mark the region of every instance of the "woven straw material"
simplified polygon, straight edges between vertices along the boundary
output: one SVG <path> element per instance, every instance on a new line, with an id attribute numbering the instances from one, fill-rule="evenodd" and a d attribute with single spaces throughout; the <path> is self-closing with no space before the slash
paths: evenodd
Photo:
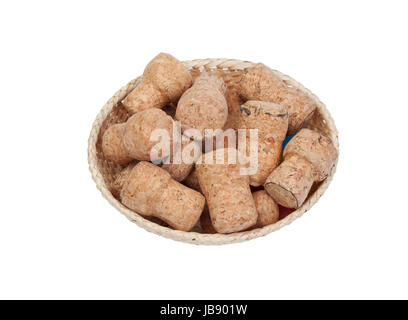
<path id="1" fill-rule="evenodd" d="M 327 188 L 332 179 L 336 169 L 337 163 L 326 180 L 313 186 L 309 196 L 301 207 L 277 223 L 253 230 L 229 234 L 208 234 L 197 232 L 187 232 L 175 230 L 148 220 L 124 206 L 120 201 L 113 196 L 110 190 L 112 185 L 123 166 L 116 164 L 105 159 L 101 149 L 101 138 L 106 129 L 113 124 L 125 122 L 130 116 L 121 103 L 128 93 L 135 88 L 139 81 L 139 77 L 120 89 L 104 106 L 94 121 L 89 139 L 88 154 L 89 167 L 93 178 L 98 188 L 111 205 L 117 209 L 130 220 L 146 230 L 171 239 L 196 244 L 214 245 L 240 242 L 264 236 L 285 226 L 300 217 L 315 204 Z M 208 71 L 221 76 L 229 87 L 236 87 L 246 69 L 255 64 L 251 62 L 229 59 L 199 59 L 182 62 L 194 78 L 202 72 Z M 317 109 L 312 117 L 305 126 L 320 132 L 331 139 L 337 149 L 339 148 L 338 139 L 338 133 L 333 120 L 325 106 L 314 94 L 290 77 L 274 70 L 275 74 L 279 77 L 288 85 L 299 89 L 310 97 L 317 104 Z"/>

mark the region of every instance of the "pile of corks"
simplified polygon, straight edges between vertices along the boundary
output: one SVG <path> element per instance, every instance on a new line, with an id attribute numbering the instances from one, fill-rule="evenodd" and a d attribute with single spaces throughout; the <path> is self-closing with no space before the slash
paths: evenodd
<path id="1" fill-rule="evenodd" d="M 339 153 L 330 139 L 313 130 L 302 128 L 316 109 L 315 103 L 302 91 L 286 85 L 271 69 L 260 63 L 246 69 L 236 90 L 230 90 L 221 78 L 210 72 L 202 73 L 193 81 L 191 75 L 181 62 L 169 54 L 160 53 L 146 67 L 140 82 L 122 102 L 131 115 L 126 123 L 114 124 L 105 131 L 102 140 L 102 149 L 106 159 L 125 166 L 117 178 L 111 191 L 125 206 L 146 218 L 178 230 L 189 231 L 200 225 L 203 233 L 231 233 L 263 227 L 279 221 L 279 206 L 296 209 L 303 204 L 309 193 L 313 184 L 327 179 Z M 156 165 L 150 161 L 151 150 L 158 143 L 150 139 L 153 131 L 157 129 L 167 130 L 171 138 L 176 121 L 180 121 L 182 133 L 192 128 L 204 133 L 204 129 L 258 129 L 258 165 L 256 173 L 242 176 L 241 163 L 208 164 L 204 160 L 193 163 L 173 163 L 171 153 L 161 156 L 170 158 L 170 163 Z M 224 152 L 225 158 L 238 152 L 236 148 L 223 145 L 221 153 L 216 147 L 202 155 L 215 159 Z M 181 150 L 189 143 L 201 142 L 182 138 Z M 282 144 L 285 138 L 293 136 L 282 152 Z"/>

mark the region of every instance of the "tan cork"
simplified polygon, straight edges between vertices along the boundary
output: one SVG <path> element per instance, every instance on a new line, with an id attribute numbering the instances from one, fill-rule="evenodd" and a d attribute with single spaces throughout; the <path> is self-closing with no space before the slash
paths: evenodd
<path id="1" fill-rule="evenodd" d="M 194 166 L 195 160 L 201 155 L 197 154 L 192 163 L 185 163 L 183 160 L 183 152 L 188 145 L 194 143 L 198 146 L 197 142 L 190 140 L 186 140 L 182 139 L 180 143 L 180 147 L 179 152 L 176 152 L 176 156 L 178 157 L 178 162 L 180 163 L 176 163 L 172 152 L 170 158 L 170 164 L 163 163 L 162 168 L 169 172 L 173 179 L 180 182 L 184 180 L 188 177 Z M 174 144 L 173 141 L 172 148 Z"/>
<path id="2" fill-rule="evenodd" d="M 249 176 L 251 186 L 260 186 L 264 184 L 266 179 L 279 163 L 281 155 L 282 144 L 285 139 L 288 127 L 288 115 L 286 109 L 280 105 L 261 101 L 248 101 L 241 106 L 241 111 L 239 129 L 246 129 L 258 129 L 258 164 L 257 173 Z M 250 155 L 250 135 L 248 130 L 246 136 L 247 157 Z"/>
<path id="3" fill-rule="evenodd" d="M 102 150 L 105 157 L 107 159 L 120 164 L 125 164 L 129 163 L 134 160 L 130 155 L 126 148 L 125 148 L 123 136 L 125 128 L 125 123 L 115 124 L 109 127 L 105 132 L 102 139 Z"/>
<path id="4" fill-rule="evenodd" d="M 212 223 L 215 229 L 219 233 L 231 233 L 241 231 L 247 229 L 255 224 L 258 216 L 249 185 L 249 177 L 240 173 L 241 166 L 239 163 L 233 164 L 228 164 L 228 159 L 237 161 L 237 150 L 225 148 L 210 152 L 203 156 L 202 163 L 197 163 L 196 167 L 199 183 L 202 191 L 207 201 Z M 206 157 L 214 159 L 214 164 L 208 164 L 204 163 Z M 216 163 L 224 159 L 224 164 Z"/>
<path id="5" fill-rule="evenodd" d="M 124 137 L 124 143 L 128 151 L 135 159 L 147 161 L 153 160 L 150 155 L 152 148 L 160 141 L 151 140 L 151 136 L 154 131 L 159 129 L 166 131 L 169 138 L 169 149 L 164 153 L 159 154 L 159 158 L 158 161 L 162 160 L 163 162 L 169 159 L 170 164 L 164 164 L 162 168 L 169 172 L 175 180 L 180 181 L 184 180 L 188 175 L 193 167 L 193 163 L 185 163 L 181 160 L 179 164 L 173 162 L 173 149 L 175 141 L 173 141 L 173 128 L 175 124 L 172 118 L 160 109 L 154 108 L 142 111 L 134 115 L 127 121 Z M 184 140 L 182 138 L 180 152 L 183 152 L 183 148 L 192 142 L 188 139 Z"/>
<path id="6" fill-rule="evenodd" d="M 178 103 L 175 118 L 181 122 L 181 126 L 183 131 L 191 128 L 199 130 L 204 137 L 204 129 L 222 129 L 228 117 L 228 106 L 225 98 L 226 88 L 224 81 L 220 78 L 209 73 L 204 73 L 196 78 L 192 87 L 185 92 L 181 97 Z"/>
<path id="7" fill-rule="evenodd" d="M 274 223 L 279 220 L 279 208 L 276 202 L 269 196 L 265 190 L 260 190 L 252 194 L 254 199 L 255 204 L 258 214 L 258 219 L 256 225 L 256 227 L 260 228 Z"/>
<path id="8" fill-rule="evenodd" d="M 162 108 L 167 104 L 178 100 L 184 91 L 190 87 L 192 83 L 192 79 L 190 74 L 180 61 L 168 54 L 164 53 L 160 53 L 147 65 L 144 71 L 142 80 L 135 89 L 130 92 L 123 102 L 126 108 L 130 113 L 134 114 L 150 108 Z"/>
<path id="9" fill-rule="evenodd" d="M 128 178 L 123 187 L 121 194 L 122 203 L 129 208 L 144 216 L 153 216 L 162 220 L 177 230 L 190 231 L 197 222 L 203 210 L 205 203 L 205 198 L 199 193 L 187 187 L 172 179 L 168 172 L 148 162 L 142 161 L 137 164 L 132 170 Z"/>
<path id="10" fill-rule="evenodd" d="M 272 198 L 282 206 L 290 208 L 299 208 L 305 200 L 314 182 L 322 181 L 327 178 L 336 162 L 338 156 L 338 152 L 331 140 L 317 132 L 309 129 L 303 129 L 286 145 L 283 155 L 284 161 L 271 174 L 267 179 L 265 185 L 265 189 Z"/>
<path id="11" fill-rule="evenodd" d="M 208 207 L 209 206 L 205 205 L 203 212 L 200 218 L 200 222 L 202 231 L 205 233 L 209 234 L 213 234 L 217 233 L 212 224 L 211 218 L 209 212 Z"/>
<path id="12" fill-rule="evenodd" d="M 123 169 L 122 170 L 116 178 L 113 183 L 111 187 L 111 192 L 114 197 L 120 199 L 120 194 L 124 184 L 127 180 L 130 175 L 131 171 L 133 168 L 137 163 L 137 161 L 131 163 Z"/>
<path id="13" fill-rule="evenodd" d="M 281 104 L 288 112 L 288 135 L 292 135 L 296 133 L 312 115 L 316 108 L 316 104 L 305 94 L 299 89 L 288 87 L 271 69 L 260 63 L 259 63 L 248 69 L 242 78 L 239 85 L 240 89 L 240 95 L 247 100 L 258 100 Z"/>
<path id="14" fill-rule="evenodd" d="M 155 109 L 148 109 L 135 114 L 127 121 L 124 133 L 124 145 L 132 157 L 138 160 L 151 161 L 150 154 L 151 150 L 159 141 L 151 141 L 151 134 L 157 129 L 162 129 L 167 131 L 171 139 L 172 137 L 173 123 L 173 119 L 162 110 L 154 108 Z M 171 148 L 170 147 L 167 153 L 161 155 L 162 159 L 169 156 Z"/>

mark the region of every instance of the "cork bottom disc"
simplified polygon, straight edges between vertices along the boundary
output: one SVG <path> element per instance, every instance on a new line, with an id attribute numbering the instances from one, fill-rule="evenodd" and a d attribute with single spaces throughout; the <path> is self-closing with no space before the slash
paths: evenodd
<path id="1" fill-rule="evenodd" d="M 265 189 L 269 194 L 273 194 L 274 196 L 274 200 L 279 204 L 287 208 L 296 208 L 298 207 L 298 203 L 296 198 L 293 194 L 293 193 L 281 186 L 277 184 L 270 182 L 265 185 Z"/>

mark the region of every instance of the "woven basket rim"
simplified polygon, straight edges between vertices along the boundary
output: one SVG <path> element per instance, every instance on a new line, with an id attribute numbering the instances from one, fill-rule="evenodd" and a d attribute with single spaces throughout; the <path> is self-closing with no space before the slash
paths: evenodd
<path id="1" fill-rule="evenodd" d="M 236 243 L 264 236 L 281 228 L 289 224 L 300 217 L 314 205 L 326 190 L 332 179 L 337 167 L 337 160 L 330 175 L 322 182 L 313 195 L 308 198 L 302 206 L 283 219 L 271 225 L 252 230 L 229 234 L 205 234 L 194 232 L 188 232 L 170 229 L 149 221 L 127 208 L 111 194 L 99 169 L 96 149 L 96 145 L 100 129 L 104 120 L 118 102 L 123 100 L 126 95 L 136 86 L 141 77 L 139 77 L 131 81 L 116 92 L 103 107 L 94 121 L 88 142 L 88 161 L 89 167 L 92 177 L 95 182 L 97 187 L 110 204 L 118 210 L 130 220 L 146 230 L 170 239 L 195 244 L 214 245 Z M 324 104 L 309 90 L 292 78 L 276 70 L 273 70 L 275 74 L 288 84 L 300 90 L 309 96 L 316 104 L 322 116 L 329 131 L 329 137 L 338 151 L 339 148 L 338 133 L 334 121 Z M 223 70 L 244 70 L 254 65 L 256 63 L 233 59 L 196 59 L 181 62 L 187 69 L 196 68 L 204 68 Z"/>

